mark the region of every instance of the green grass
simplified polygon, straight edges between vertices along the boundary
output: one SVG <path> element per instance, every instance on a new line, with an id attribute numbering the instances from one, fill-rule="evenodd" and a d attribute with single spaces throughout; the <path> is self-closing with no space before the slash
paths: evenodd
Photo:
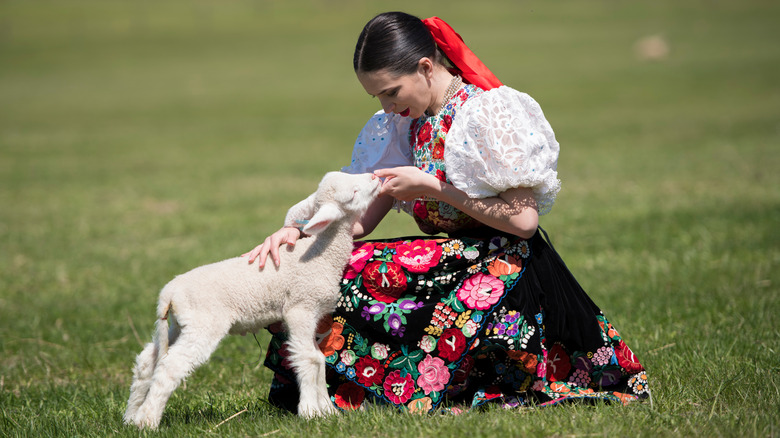
<path id="1" fill-rule="evenodd" d="M 157 291 L 173 276 L 201 264 L 242 253 L 278 227 L 288 206 L 312 192 L 322 174 L 348 163 L 352 140 L 378 103 L 366 96 L 351 72 L 352 47 L 363 23 L 375 13 L 390 8 L 447 19 L 504 82 L 539 99 L 563 146 L 558 168 L 565 187 L 551 213 L 541 219 L 559 253 L 649 370 L 655 403 L 632 406 L 568 406 L 519 413 L 490 409 L 458 417 L 401 415 L 385 408 L 308 422 L 275 410 L 266 401 L 271 374 L 258 364 L 261 350 L 251 337 L 227 339 L 209 362 L 172 396 L 160 432 L 141 435 L 313 436 L 485 436 L 776 436 L 780 434 L 780 177 L 780 5 L 770 1 L 709 2 L 507 1 L 396 2 L 324 1 L 35 1 L 7 0 L 0 3 L 0 436 L 137 436 L 139 432 L 121 424 L 134 358 L 151 335 Z M 662 34 L 671 46 L 667 58 L 650 62 L 635 57 L 634 43 L 646 35 Z M 372 237 L 417 234 L 410 219 L 393 214 Z"/>

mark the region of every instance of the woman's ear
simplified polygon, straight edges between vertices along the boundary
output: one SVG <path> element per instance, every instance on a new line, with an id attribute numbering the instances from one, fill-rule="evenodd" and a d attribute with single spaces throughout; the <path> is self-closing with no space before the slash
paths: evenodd
<path id="1" fill-rule="evenodd" d="M 430 58 L 426 57 L 422 57 L 418 62 L 418 73 L 429 79 L 432 78 L 434 70 L 434 63 Z"/>

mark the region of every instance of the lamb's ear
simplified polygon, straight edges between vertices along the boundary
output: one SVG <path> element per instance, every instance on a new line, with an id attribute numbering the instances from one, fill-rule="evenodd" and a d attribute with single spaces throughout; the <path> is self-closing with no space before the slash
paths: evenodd
<path id="1" fill-rule="evenodd" d="M 324 203 L 317 211 L 302 230 L 305 234 L 318 234 L 324 230 L 333 222 L 342 218 L 344 214 L 341 209 L 334 204 L 330 203 Z"/>

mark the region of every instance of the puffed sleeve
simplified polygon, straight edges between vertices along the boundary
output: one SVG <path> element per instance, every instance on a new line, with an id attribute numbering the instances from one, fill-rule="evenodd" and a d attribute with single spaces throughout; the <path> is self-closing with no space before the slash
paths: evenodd
<path id="1" fill-rule="evenodd" d="M 343 172 L 355 174 L 372 172 L 377 169 L 411 165 L 413 161 L 408 139 L 411 118 L 401 116 L 397 114 L 386 114 L 380 110 L 368 121 L 360 133 L 354 145 L 351 164 L 342 168 Z"/>
<path id="2" fill-rule="evenodd" d="M 560 189 L 560 182 L 557 175 L 557 163 L 559 148 L 552 129 L 537 102 L 527 94 L 504 86 L 488 91 L 466 102 L 457 114 L 447 135 L 444 157 L 448 177 L 455 187 L 463 191 L 473 198 L 482 198 L 494 196 L 511 188 L 528 187 L 532 188 L 541 215 L 549 212 Z"/>

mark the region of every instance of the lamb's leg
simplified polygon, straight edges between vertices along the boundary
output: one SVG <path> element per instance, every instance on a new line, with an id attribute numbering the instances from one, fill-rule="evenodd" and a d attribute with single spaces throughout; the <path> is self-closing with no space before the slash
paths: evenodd
<path id="1" fill-rule="evenodd" d="M 133 382 L 130 389 L 130 394 L 126 411 L 124 415 L 124 422 L 128 424 L 132 423 L 136 413 L 145 400 L 151 384 L 158 349 L 155 343 L 153 342 L 147 344 L 142 352 L 137 356 L 136 363 L 134 370 Z"/>
<path id="2" fill-rule="evenodd" d="M 337 411 L 333 404 L 327 391 L 326 368 L 324 356 L 318 346 L 315 344 L 317 350 L 323 358 L 319 367 L 318 380 L 316 384 L 317 392 L 317 398 L 320 411 L 327 415 L 337 413 Z"/>
<path id="3" fill-rule="evenodd" d="M 133 421 L 139 428 L 147 428 L 156 429 L 160 422 L 164 408 L 171 394 L 188 375 L 198 367 L 207 361 L 216 349 L 222 338 L 227 334 L 228 328 L 221 330 L 210 327 L 208 329 L 188 326 L 180 334 L 175 344 L 170 347 L 167 354 L 158 361 L 146 399 L 138 411 Z"/>
<path id="4" fill-rule="evenodd" d="M 168 320 L 169 324 L 165 324 L 165 321 L 158 321 L 157 332 L 154 338 L 137 357 L 134 372 L 134 380 L 131 386 L 131 394 L 128 401 L 128 406 L 123 421 L 127 424 L 133 423 L 138 410 L 145 400 L 152 382 L 152 379 L 160 354 L 167 354 L 167 350 L 168 346 L 173 344 L 179 336 L 181 329 L 177 322 L 174 314 L 170 314 Z M 166 339 L 159 339 L 162 335 Z"/>
<path id="5" fill-rule="evenodd" d="M 330 414 L 335 412 L 328 395 L 325 379 L 325 359 L 315 342 L 315 335 L 318 319 L 309 310 L 297 309 L 288 312 L 285 316 L 288 329 L 288 341 L 287 346 L 290 353 L 289 359 L 295 371 L 298 382 L 300 397 L 298 408 L 298 414 L 306 418 Z"/>

